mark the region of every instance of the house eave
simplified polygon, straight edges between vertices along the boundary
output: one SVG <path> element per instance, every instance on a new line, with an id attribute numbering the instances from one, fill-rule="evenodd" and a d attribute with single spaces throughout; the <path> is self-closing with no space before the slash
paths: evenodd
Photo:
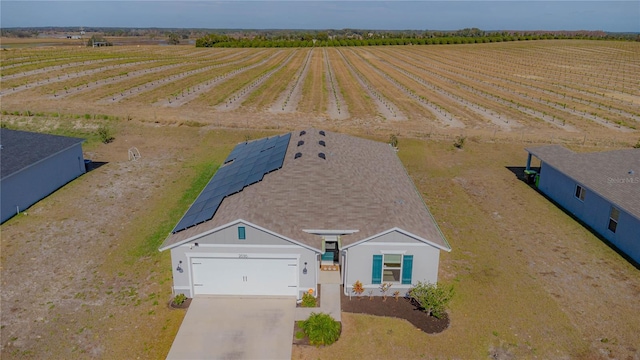
<path id="1" fill-rule="evenodd" d="M 307 249 L 313 251 L 317 253 L 321 253 L 321 249 L 318 249 L 302 243 L 278 233 L 272 231 L 260 226 L 245 220 L 241 219 L 237 219 L 237 220 L 224 224 L 212 229 L 203 232 L 178 242 L 159 248 L 159 252 L 172 249 L 187 243 L 192 242 L 206 236 L 226 228 L 242 223 L 260 230 L 277 237 L 281 238 L 294 244 Z"/>
<path id="2" fill-rule="evenodd" d="M 343 250 L 353 247 L 371 240 L 378 237 L 388 234 L 392 232 L 398 232 L 421 242 L 425 243 L 425 245 L 429 245 L 448 252 L 451 252 L 451 248 L 446 246 L 441 245 L 429 240 L 397 227 L 392 228 L 387 230 L 373 235 L 367 238 L 358 241 L 349 245 L 344 246 Z"/>

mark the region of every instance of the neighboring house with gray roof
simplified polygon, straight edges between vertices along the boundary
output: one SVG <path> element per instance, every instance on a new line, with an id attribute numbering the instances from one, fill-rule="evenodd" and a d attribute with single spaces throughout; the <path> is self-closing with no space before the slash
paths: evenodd
<path id="1" fill-rule="evenodd" d="M 1 205 L 0 222 L 4 222 L 18 213 L 23 211 L 70 181 L 86 172 L 82 149 L 83 139 L 30 132 L 5 129 L 3 127 L 0 131 L 0 201 Z"/>
<path id="2" fill-rule="evenodd" d="M 636 262 L 640 264 L 640 149 L 629 149 L 588 153 L 576 153 L 559 145 L 526 148 L 529 153 L 527 163 L 527 171 L 531 168 L 532 155 L 540 160 L 538 189 L 610 242 Z"/>
<path id="3" fill-rule="evenodd" d="M 175 294 L 182 293 L 190 297 L 201 294 L 246 295 L 289 295 L 299 297 L 310 289 L 317 291 L 319 271 L 340 271 L 346 294 L 358 280 L 377 295 L 380 283 L 391 282 L 394 290 L 406 291 L 418 281 L 437 282 L 440 251 L 451 249 L 392 147 L 387 144 L 331 132 L 309 130 L 238 144 L 163 244 L 159 251 L 171 250 Z"/>

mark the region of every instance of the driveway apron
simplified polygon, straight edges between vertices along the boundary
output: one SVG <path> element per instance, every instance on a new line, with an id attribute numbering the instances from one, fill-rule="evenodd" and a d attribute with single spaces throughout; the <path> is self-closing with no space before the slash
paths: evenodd
<path id="1" fill-rule="evenodd" d="M 291 359 L 294 318 L 296 303 L 295 297 L 252 297 L 230 296 L 196 296 L 192 301 L 174 341 L 167 358 L 172 360 L 187 359 Z"/>

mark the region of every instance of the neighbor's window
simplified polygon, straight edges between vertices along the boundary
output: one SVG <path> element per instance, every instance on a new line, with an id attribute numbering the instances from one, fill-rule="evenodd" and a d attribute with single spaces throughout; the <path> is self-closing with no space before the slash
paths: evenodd
<path id="1" fill-rule="evenodd" d="M 585 189 L 581 186 L 580 185 L 576 185 L 575 197 L 582 201 L 584 201 L 585 197 L 585 193 L 586 193 Z"/>
<path id="2" fill-rule="evenodd" d="M 242 240 L 246 239 L 246 234 L 245 227 L 241 226 L 242 227 L 238 227 L 238 239 Z"/>
<path id="3" fill-rule="evenodd" d="M 401 282 L 402 264 L 402 254 L 384 254 L 383 263 L 383 282 Z"/>
<path id="4" fill-rule="evenodd" d="M 616 232 L 619 216 L 619 209 L 616 208 L 612 206 L 611 208 L 609 220 L 608 229 L 614 233 Z"/>

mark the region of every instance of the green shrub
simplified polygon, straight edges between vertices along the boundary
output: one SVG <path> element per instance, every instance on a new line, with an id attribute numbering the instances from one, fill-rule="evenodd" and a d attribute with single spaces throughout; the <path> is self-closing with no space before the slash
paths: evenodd
<path id="1" fill-rule="evenodd" d="M 183 294 L 177 294 L 172 301 L 173 304 L 177 306 L 179 306 L 183 304 L 186 301 L 187 297 Z"/>
<path id="2" fill-rule="evenodd" d="M 102 142 L 102 143 L 106 144 L 112 142 L 114 139 L 110 129 L 106 126 L 102 125 L 98 128 L 97 132 L 98 136 Z"/>
<path id="3" fill-rule="evenodd" d="M 410 298 L 416 301 L 425 312 L 437 318 L 442 318 L 449 303 L 454 294 L 453 286 L 448 287 L 440 286 L 436 284 L 418 282 L 409 292 Z"/>
<path id="4" fill-rule="evenodd" d="M 454 143 L 454 147 L 459 148 L 457 149 L 462 149 L 464 146 L 466 138 L 466 136 L 458 136 L 457 138 L 456 136 L 456 140 Z"/>
<path id="5" fill-rule="evenodd" d="M 304 307 L 316 307 L 317 303 L 317 300 L 312 294 L 308 293 L 304 293 L 302 299 L 301 306 Z"/>
<path id="6" fill-rule="evenodd" d="M 307 337 L 309 338 L 310 344 L 318 346 L 321 345 L 331 345 L 339 338 L 341 325 L 328 314 L 322 313 L 311 313 L 310 317 L 306 320 L 302 322 L 301 327 Z"/>
<path id="7" fill-rule="evenodd" d="M 638 141 L 633 147 L 633 148 L 640 149 L 640 140 L 638 140 Z"/>

